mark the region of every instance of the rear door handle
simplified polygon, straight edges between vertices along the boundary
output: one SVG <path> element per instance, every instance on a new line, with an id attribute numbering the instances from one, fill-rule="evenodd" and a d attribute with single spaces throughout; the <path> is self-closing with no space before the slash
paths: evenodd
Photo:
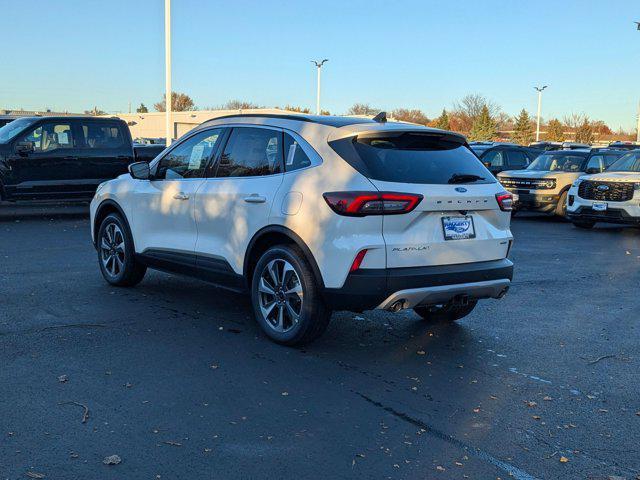
<path id="1" fill-rule="evenodd" d="M 261 195 L 255 194 L 250 195 L 244 198 L 244 201 L 248 203 L 265 203 L 266 201 L 266 197 Z"/>
<path id="2" fill-rule="evenodd" d="M 190 196 L 182 192 L 180 192 L 175 194 L 174 194 L 173 198 L 177 200 L 188 200 Z"/>

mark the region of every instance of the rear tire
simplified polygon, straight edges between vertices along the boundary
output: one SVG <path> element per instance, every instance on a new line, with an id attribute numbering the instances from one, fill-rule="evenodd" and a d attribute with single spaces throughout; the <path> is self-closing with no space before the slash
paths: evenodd
<path id="1" fill-rule="evenodd" d="M 259 259 L 253 273 L 251 288 L 252 304 L 256 320 L 267 336 L 277 343 L 291 346 L 309 343 L 322 335 L 328 326 L 332 312 L 323 301 L 321 287 L 301 249 L 294 245 L 277 245 L 267 250 Z"/>
<path id="2" fill-rule="evenodd" d="M 566 191 L 561 194 L 557 205 L 554 214 L 563 218 L 567 217 L 566 216 L 567 204 L 567 191 Z"/>
<path id="3" fill-rule="evenodd" d="M 573 225 L 578 228 L 583 229 L 592 229 L 596 223 L 592 221 L 572 221 Z"/>
<path id="4" fill-rule="evenodd" d="M 456 306 L 451 303 L 443 304 L 445 305 L 425 306 L 418 306 L 414 307 L 414 311 L 425 320 L 431 322 L 452 322 L 460 319 L 470 314 L 477 304 L 477 300 L 470 300 L 468 304 L 464 306 Z"/>
<path id="5" fill-rule="evenodd" d="M 96 240 L 96 244 L 98 252 L 98 261 L 102 275 L 107 282 L 115 286 L 129 287 L 138 284 L 145 275 L 147 267 L 136 261 L 133 239 L 127 224 L 119 214 L 111 213 L 105 217 L 100 226 Z"/>

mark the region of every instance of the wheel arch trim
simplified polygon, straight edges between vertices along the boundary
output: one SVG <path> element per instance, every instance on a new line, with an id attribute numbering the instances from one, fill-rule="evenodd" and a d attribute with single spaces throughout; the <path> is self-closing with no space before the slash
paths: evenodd
<path id="1" fill-rule="evenodd" d="M 132 234 L 132 231 L 126 215 L 123 208 L 115 201 L 111 199 L 106 199 L 102 201 L 96 209 L 95 214 L 93 220 L 93 229 L 94 233 L 93 238 L 93 245 L 97 250 L 97 243 L 96 239 L 99 228 L 100 227 L 97 221 L 97 219 L 101 217 L 101 214 L 104 209 L 110 207 L 115 209 L 121 216 L 124 222 L 130 236 L 131 236 L 131 240 L 134 246 L 134 252 L 136 251 L 135 246 L 135 240 Z"/>
<path id="2" fill-rule="evenodd" d="M 250 277 L 249 267 L 250 265 L 251 254 L 257 242 L 266 235 L 273 233 L 283 234 L 293 241 L 302 251 L 310 265 L 316 279 L 319 283 L 320 288 L 324 290 L 324 281 L 320 270 L 313 254 L 302 238 L 292 230 L 282 225 L 269 225 L 264 227 L 254 234 L 247 247 L 244 258 L 243 267 L 243 275 L 246 282 Z"/>

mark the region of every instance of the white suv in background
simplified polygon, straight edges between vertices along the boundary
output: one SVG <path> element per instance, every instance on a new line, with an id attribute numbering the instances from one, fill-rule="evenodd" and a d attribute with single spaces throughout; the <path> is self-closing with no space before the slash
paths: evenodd
<path id="1" fill-rule="evenodd" d="M 412 308 L 425 319 L 457 320 L 472 311 L 478 299 L 503 297 L 511 283 L 513 265 L 507 258 L 511 244 L 510 217 L 512 199 L 469 149 L 462 135 L 403 123 L 388 123 L 382 114 L 373 120 L 347 117 L 249 114 L 212 119 L 187 134 L 150 163 L 132 163 L 129 174 L 100 185 L 91 204 L 91 229 L 102 275 L 112 285 L 129 286 L 141 282 L 147 267 L 194 276 L 234 290 L 249 291 L 257 321 L 271 339 L 289 345 L 309 342 L 324 332 L 333 310 L 361 311 L 374 308 L 391 311 Z"/>
<path id="2" fill-rule="evenodd" d="M 635 225 L 640 225 L 640 150 L 636 150 L 623 155 L 604 172 L 592 175 L 582 176 L 571 185 L 567 201 L 567 216 L 578 228 L 592 228 L 596 222 L 625 223 Z"/>

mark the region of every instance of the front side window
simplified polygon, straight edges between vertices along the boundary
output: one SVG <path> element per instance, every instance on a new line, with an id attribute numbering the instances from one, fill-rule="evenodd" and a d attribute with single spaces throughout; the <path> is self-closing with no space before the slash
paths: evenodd
<path id="1" fill-rule="evenodd" d="M 302 149 L 299 143 L 290 135 L 285 133 L 284 138 L 285 171 L 292 171 L 308 167 L 312 164 L 310 159 Z"/>
<path id="2" fill-rule="evenodd" d="M 587 163 L 586 167 L 586 171 L 594 171 L 596 170 L 600 172 L 604 169 L 604 159 L 603 155 L 595 155 L 591 157 Z"/>
<path id="3" fill-rule="evenodd" d="M 622 156 L 607 169 L 609 171 L 636 172 L 640 172 L 640 152 L 636 150 L 635 152 L 631 152 Z"/>
<path id="4" fill-rule="evenodd" d="M 586 156 L 572 154 L 566 155 L 562 155 L 551 153 L 544 153 L 535 159 L 527 168 L 528 170 L 547 171 L 557 171 L 576 172 L 583 171 Z"/>
<path id="5" fill-rule="evenodd" d="M 34 148 L 34 152 L 38 153 L 49 152 L 60 149 L 69 149 L 75 146 L 71 125 L 67 123 L 46 123 L 29 132 L 21 140 L 21 142 L 31 142 Z"/>
<path id="6" fill-rule="evenodd" d="M 208 161 L 217 148 L 218 143 L 221 140 L 223 129 L 214 129 L 201 132 L 187 139 L 172 149 L 163 157 L 158 161 L 154 178 L 156 179 L 176 180 L 202 177 Z"/>
<path id="7" fill-rule="evenodd" d="M 281 142 L 282 135 L 280 131 L 262 128 L 246 127 L 238 127 L 233 129 L 223 153 L 220 158 L 216 174 L 219 178 L 232 177 L 263 176 L 281 172 L 282 147 Z"/>
<path id="8" fill-rule="evenodd" d="M 93 149 L 117 149 L 123 147 L 125 144 L 125 140 L 119 127 L 114 124 L 110 125 L 99 124 L 91 122 L 82 125 L 83 138 L 85 147 Z"/>
<path id="9" fill-rule="evenodd" d="M 509 166 L 524 167 L 528 164 L 528 158 L 523 151 L 513 150 L 508 152 L 509 162 Z"/>

